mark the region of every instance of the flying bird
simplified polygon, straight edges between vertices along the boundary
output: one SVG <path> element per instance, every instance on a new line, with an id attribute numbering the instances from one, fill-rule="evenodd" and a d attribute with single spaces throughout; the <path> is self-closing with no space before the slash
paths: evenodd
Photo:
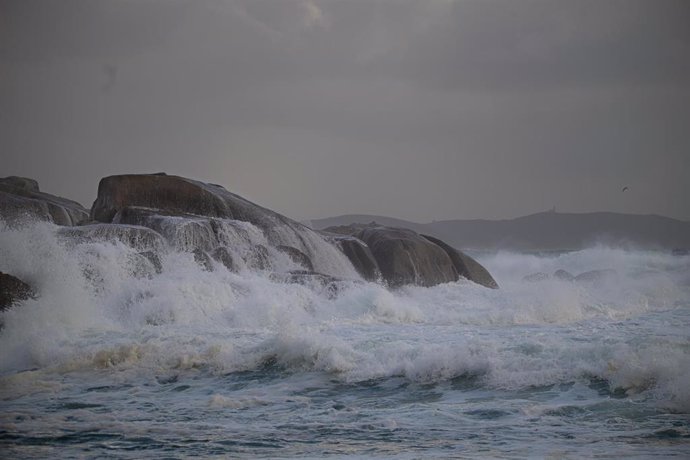
<path id="1" fill-rule="evenodd" d="M 630 189 L 629 188 L 628 186 L 624 186 L 622 189 L 622 192 L 625 192 Z"/>
<path id="2" fill-rule="evenodd" d="M 101 86 L 101 91 L 108 92 L 114 85 L 117 77 L 118 69 L 117 65 L 109 64 L 105 64 L 102 69 L 105 76 L 105 81 L 102 87 Z"/>

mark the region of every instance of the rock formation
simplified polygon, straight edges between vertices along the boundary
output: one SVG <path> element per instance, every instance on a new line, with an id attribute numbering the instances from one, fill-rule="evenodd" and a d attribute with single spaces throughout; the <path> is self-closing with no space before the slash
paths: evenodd
<path id="1" fill-rule="evenodd" d="M 12 275 L 0 272 L 0 311 L 5 310 L 23 301 L 33 297 L 36 295 L 32 288 L 26 283 Z"/>
<path id="2" fill-rule="evenodd" d="M 325 229 L 326 232 L 342 235 L 349 235 L 349 247 L 345 252 L 356 267 L 365 267 L 370 272 L 374 272 L 373 262 L 384 280 L 391 288 L 409 284 L 428 286 L 454 281 L 462 277 L 486 287 L 497 288 L 497 284 L 485 268 L 469 256 L 432 237 L 420 235 L 412 230 L 382 226 L 372 223 L 367 225 L 354 225 L 333 227 Z M 356 241 L 360 241 L 364 245 L 359 245 Z M 348 241 L 341 238 L 340 241 Z"/>
<path id="3" fill-rule="evenodd" d="M 15 177 L 0 179 L 0 217 L 9 221 L 27 215 L 62 225 L 56 232 L 68 247 L 97 242 L 115 242 L 129 246 L 133 277 L 151 277 L 163 271 L 163 255 L 169 251 L 188 253 L 204 271 L 213 271 L 223 266 L 234 272 L 248 270 L 268 272 L 272 279 L 281 282 L 305 284 L 334 296 L 342 287 L 361 280 L 383 282 L 393 288 L 406 285 L 431 286 L 464 278 L 490 288 L 498 287 L 489 273 L 472 258 L 437 239 L 406 229 L 380 226 L 375 224 L 337 227 L 323 232 L 317 232 L 293 220 L 255 204 L 218 186 L 181 177 L 157 174 L 111 176 L 102 179 L 90 214 L 78 203 L 41 192 L 36 182 L 30 179 Z M 5 308 L 33 294 L 28 285 L 10 275 L 0 274 L 2 290 L 1 307 Z M 98 283 L 99 266 L 84 266 L 84 273 L 90 282 Z"/>
<path id="4" fill-rule="evenodd" d="M 561 269 L 559 269 L 554 272 L 553 277 L 560 280 L 565 281 L 573 281 L 575 277 L 570 273 L 568 271 Z"/>
<path id="5" fill-rule="evenodd" d="M 52 222 L 59 225 L 73 226 L 84 220 L 88 220 L 89 214 L 87 210 L 77 202 L 45 193 L 40 191 L 38 184 L 35 180 L 13 176 L 0 179 L 0 215 L 7 221 L 13 222 L 27 217 Z"/>
<path id="6" fill-rule="evenodd" d="M 495 289 L 499 287 L 497 283 L 486 269 L 474 259 L 463 252 L 454 248 L 438 239 L 427 235 L 421 235 L 426 239 L 444 249 L 450 258 L 459 276 L 472 281 L 485 287 L 491 288 Z"/>
<path id="7" fill-rule="evenodd" d="M 277 213 L 257 205 L 216 185 L 208 184 L 181 177 L 162 174 L 108 176 L 99 182 L 98 196 L 91 209 L 91 217 L 97 221 L 146 226 L 162 234 L 172 244 L 191 251 L 198 248 L 211 252 L 220 246 L 241 244 L 245 253 L 243 259 L 260 260 L 259 244 L 272 250 L 290 251 L 293 256 L 301 252 L 304 256 L 299 264 L 323 274 L 346 278 L 357 278 L 357 273 L 347 258 L 333 245 L 316 232 L 301 224 Z M 241 225 L 242 221 L 251 224 L 252 229 Z M 285 250 L 286 246 L 295 250 Z M 257 228 L 261 234 L 256 234 Z"/>

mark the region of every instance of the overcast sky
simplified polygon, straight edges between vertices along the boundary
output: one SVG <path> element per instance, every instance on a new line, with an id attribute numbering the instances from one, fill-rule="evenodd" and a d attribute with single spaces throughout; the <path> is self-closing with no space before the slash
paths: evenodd
<path id="1" fill-rule="evenodd" d="M 350 213 L 382 214 L 421 222 L 457 218 L 510 218 L 552 208 L 565 212 L 608 211 L 661 214 L 690 221 L 690 0 L 651 0 L 439 1 L 313 0 L 181 1 L 173 0 L 0 0 L 0 176 L 18 175 L 36 178 L 44 191 L 79 200 L 88 207 L 95 198 L 99 179 L 105 175 L 164 171 L 219 184 L 262 205 L 300 220 Z"/>

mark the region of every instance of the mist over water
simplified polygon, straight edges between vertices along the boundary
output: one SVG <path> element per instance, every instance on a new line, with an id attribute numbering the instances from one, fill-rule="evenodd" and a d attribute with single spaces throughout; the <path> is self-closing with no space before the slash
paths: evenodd
<path id="1" fill-rule="evenodd" d="M 583 251 L 542 255 L 501 252 L 478 256 L 502 288 L 494 291 L 463 280 L 430 288 L 408 287 L 391 291 L 378 284 L 364 282 L 336 257 L 318 262 L 344 275 L 335 292 L 317 284 L 287 284 L 280 275 L 296 267 L 286 255 L 271 251 L 272 270 L 242 266 L 236 274 L 214 261 L 213 271 L 205 271 L 183 245 L 163 248 L 161 273 L 139 255 L 141 249 L 112 238 L 73 240 L 49 223 L 31 223 L 14 229 L 0 223 L 0 271 L 11 273 L 35 287 L 40 296 L 0 315 L 0 444 L 10 457 L 60 456 L 117 457 L 213 455 L 282 457 L 365 456 L 427 457 L 518 456 L 686 456 L 690 440 L 690 257 L 656 252 L 594 247 Z M 535 272 L 550 274 L 563 268 L 574 275 L 594 269 L 615 269 L 615 275 L 586 283 L 551 279 L 527 283 L 522 277 Z M 233 238 L 265 239 L 261 231 L 247 223 Z"/>

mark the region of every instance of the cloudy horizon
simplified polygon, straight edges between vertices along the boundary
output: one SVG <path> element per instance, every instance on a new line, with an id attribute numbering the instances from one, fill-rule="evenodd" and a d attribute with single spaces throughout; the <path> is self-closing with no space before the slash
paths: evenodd
<path id="1" fill-rule="evenodd" d="M 88 207 L 95 198 L 99 179 L 107 175 L 163 171 L 218 184 L 259 204 L 300 220 L 348 214 L 378 214 L 419 222 L 450 219 L 511 218 L 557 207 L 562 212 L 606 211 L 662 215 L 690 221 L 690 129 L 690 3 L 682 0 L 537 1 L 365 0 L 333 1 L 301 0 L 192 1 L 170 0 L 112 1 L 95 0 L 31 1 L 7 0 L 0 4 L 0 147 L 3 167 L 0 176 L 17 175 L 36 178 L 44 191 L 79 201 Z"/>

